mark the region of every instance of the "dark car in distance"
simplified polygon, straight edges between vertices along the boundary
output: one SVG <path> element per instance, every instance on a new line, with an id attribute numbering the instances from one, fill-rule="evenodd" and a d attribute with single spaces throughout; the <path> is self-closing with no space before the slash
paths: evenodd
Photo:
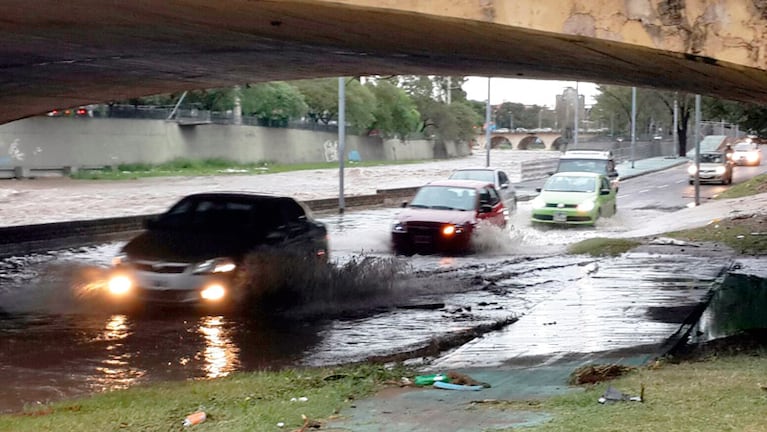
<path id="1" fill-rule="evenodd" d="M 148 303 L 205 304 L 229 303 L 240 299 L 243 294 L 235 284 L 236 276 L 243 271 L 244 260 L 249 253 L 256 251 L 283 251 L 326 260 L 328 248 L 326 226 L 312 218 L 307 208 L 293 198 L 243 192 L 196 193 L 183 198 L 167 211 L 146 224 L 146 230 L 128 242 L 113 261 L 112 274 L 107 285 L 108 292 L 119 301 L 128 302 L 132 300 Z"/>
<path id="2" fill-rule="evenodd" d="M 507 221 L 505 207 L 500 195 L 492 183 L 469 180 L 443 180 L 430 183 L 421 187 L 413 198 L 396 217 L 391 229 L 391 240 L 395 253 L 409 255 L 416 253 L 464 253 L 472 250 L 471 240 L 479 224 L 483 222 L 505 228 Z"/>

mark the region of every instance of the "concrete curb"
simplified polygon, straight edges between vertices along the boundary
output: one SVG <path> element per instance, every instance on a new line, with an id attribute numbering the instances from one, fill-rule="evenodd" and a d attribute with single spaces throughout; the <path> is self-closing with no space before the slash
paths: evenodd
<path id="1" fill-rule="evenodd" d="M 625 180 L 637 177 L 648 174 L 650 174 L 666 170 L 671 168 L 689 163 L 689 160 L 685 159 L 686 160 L 681 160 L 673 164 L 666 166 L 648 170 L 637 173 L 629 174 L 625 176 L 620 177 L 621 180 Z"/>
<path id="2" fill-rule="evenodd" d="M 157 215 L 155 214 L 76 221 L 58 222 L 41 224 L 0 227 L 0 258 L 12 256 L 44 252 L 54 249 L 63 249 L 93 244 L 125 238 L 142 230 L 145 221 Z M 376 194 L 351 196 L 345 197 L 345 206 L 350 207 L 365 207 L 387 205 L 393 205 L 399 201 L 411 198 L 419 187 L 409 187 L 386 190 L 377 190 Z M 313 211 L 321 212 L 338 208 L 338 198 L 328 198 L 302 201 Z"/>

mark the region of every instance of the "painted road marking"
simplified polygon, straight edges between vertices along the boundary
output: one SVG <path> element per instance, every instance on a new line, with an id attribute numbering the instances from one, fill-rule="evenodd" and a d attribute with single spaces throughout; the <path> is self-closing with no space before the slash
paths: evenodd
<path id="1" fill-rule="evenodd" d="M 615 198 L 624 198 L 629 196 L 632 194 L 626 194 L 622 195 L 619 195 Z"/>
<path id="2" fill-rule="evenodd" d="M 645 193 L 651 191 L 651 189 L 647 189 L 643 190 L 640 190 L 639 193 Z"/>
<path id="3" fill-rule="evenodd" d="M 658 186 L 656 187 L 660 189 L 666 188 L 670 185 L 667 184 Z"/>
<path id="4" fill-rule="evenodd" d="M 685 182 L 685 180 L 680 180 L 678 181 L 674 182 L 677 184 L 679 184 Z"/>

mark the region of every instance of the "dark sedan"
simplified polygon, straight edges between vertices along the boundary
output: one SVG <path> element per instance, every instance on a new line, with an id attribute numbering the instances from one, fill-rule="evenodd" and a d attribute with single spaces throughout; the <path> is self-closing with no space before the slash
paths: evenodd
<path id="1" fill-rule="evenodd" d="M 242 271 L 245 257 L 251 252 L 264 250 L 285 251 L 325 259 L 328 248 L 326 226 L 312 219 L 306 208 L 292 198 L 236 192 L 238 193 L 206 193 L 187 196 L 158 218 L 149 222 L 145 231 L 127 243 L 114 261 L 113 274 L 108 284 L 108 291 L 118 300 L 168 303 L 199 304 L 227 303 L 238 299 L 242 294 L 235 285 L 236 276 Z"/>

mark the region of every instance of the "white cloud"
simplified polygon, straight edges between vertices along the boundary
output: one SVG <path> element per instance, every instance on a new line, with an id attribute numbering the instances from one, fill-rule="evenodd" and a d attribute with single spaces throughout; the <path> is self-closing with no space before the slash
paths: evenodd
<path id="1" fill-rule="evenodd" d="M 566 87 L 576 87 L 576 81 L 533 80 L 527 79 L 491 78 L 490 85 L 490 94 L 491 104 L 495 105 L 505 102 L 521 103 L 527 105 L 540 105 L 554 108 L 556 101 L 556 96 L 561 94 Z M 487 78 L 470 76 L 462 86 L 466 92 L 469 100 L 487 101 Z M 585 96 L 585 102 L 587 106 L 594 104 L 594 96 L 598 95 L 597 84 L 586 82 L 578 82 L 578 93 Z"/>

